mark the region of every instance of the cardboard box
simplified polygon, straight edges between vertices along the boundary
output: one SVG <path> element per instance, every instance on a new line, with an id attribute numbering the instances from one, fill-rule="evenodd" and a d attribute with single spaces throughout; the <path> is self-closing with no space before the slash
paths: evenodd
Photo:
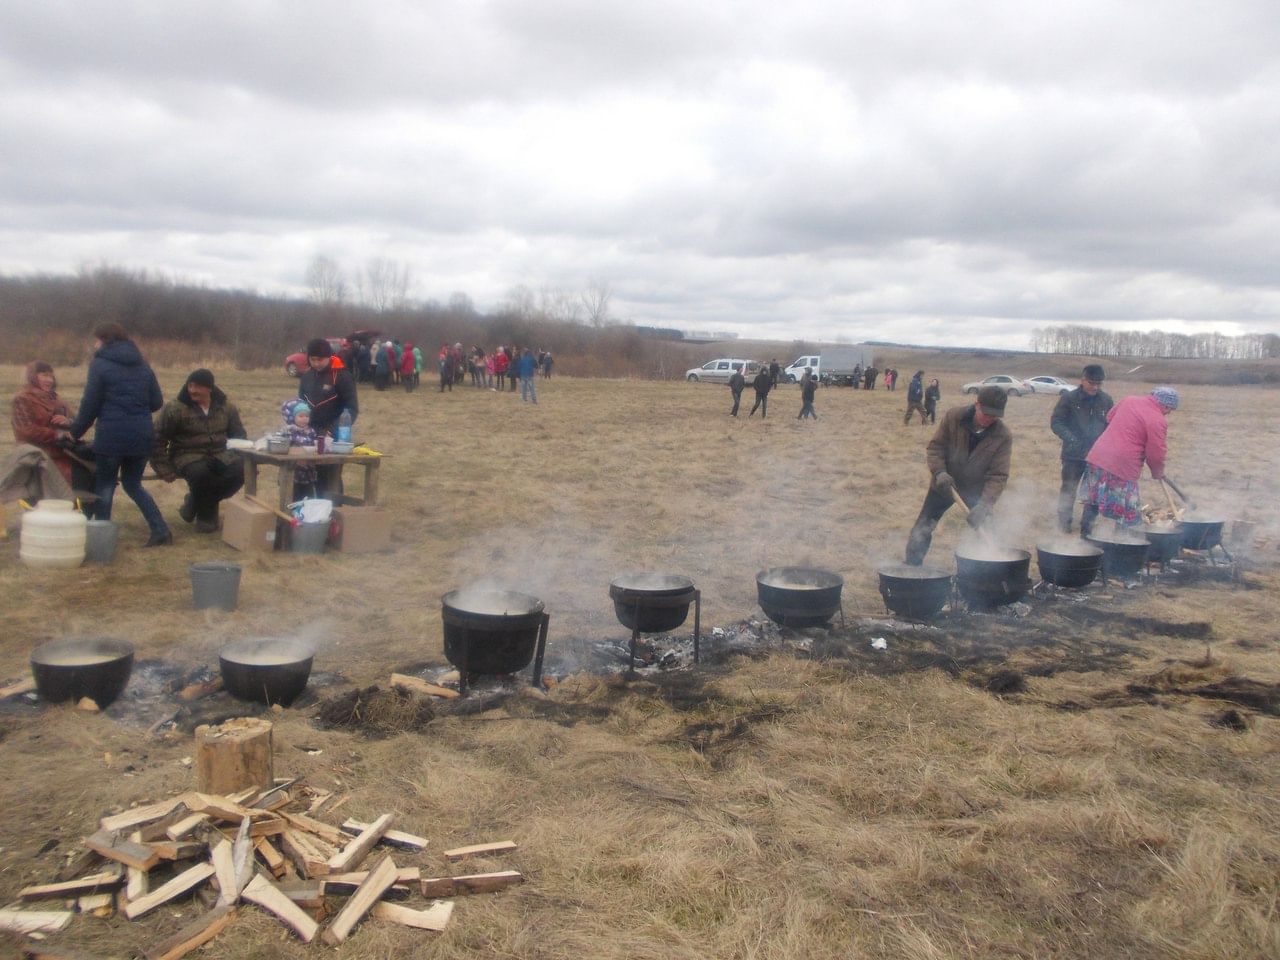
<path id="1" fill-rule="evenodd" d="M 343 506 L 334 509 L 334 516 L 338 521 L 340 529 L 336 539 L 331 541 L 332 548 L 347 553 L 366 553 L 390 550 L 391 513 L 385 509 L 374 506 Z"/>
<path id="2" fill-rule="evenodd" d="M 267 509 L 238 496 L 222 502 L 222 535 L 224 542 L 239 550 L 246 551 L 272 551 L 276 545 L 276 515 Z"/>

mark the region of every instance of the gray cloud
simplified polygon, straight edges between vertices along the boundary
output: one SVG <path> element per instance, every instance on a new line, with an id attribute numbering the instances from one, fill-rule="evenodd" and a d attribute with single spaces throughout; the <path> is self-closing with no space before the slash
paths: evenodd
<path id="1" fill-rule="evenodd" d="M 444 298 L 457 289 L 490 306 L 514 285 L 580 289 L 591 276 L 609 280 L 618 312 L 637 320 L 785 336 L 888 336 L 950 342 L 1024 342 L 1030 326 L 1055 321 L 1280 331 L 1280 26 L 1263 2 L 1083 4 L 1051 9 L 1004 1 L 956 6 L 937 0 L 871 7 L 834 4 L 527 2 L 380 4 L 361 12 L 339 3 L 53 4 L 16 0 L 0 8 L 0 125 L 0 270 L 61 271 L 101 259 L 219 285 L 299 292 L 308 258 L 323 251 L 353 269 L 372 255 L 411 263 L 418 296 Z"/>

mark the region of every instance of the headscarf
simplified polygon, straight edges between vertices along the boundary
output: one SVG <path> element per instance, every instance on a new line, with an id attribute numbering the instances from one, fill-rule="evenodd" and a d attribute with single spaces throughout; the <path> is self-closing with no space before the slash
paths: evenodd
<path id="1" fill-rule="evenodd" d="M 1156 399 L 1160 405 L 1170 410 L 1176 410 L 1179 405 L 1179 394 L 1175 388 L 1168 386 L 1161 386 L 1156 388 L 1151 392 L 1151 396 Z"/>
<path id="2" fill-rule="evenodd" d="M 52 365 L 44 361 L 32 361 L 26 365 L 25 377 L 25 381 L 28 386 L 42 392 L 37 378 L 39 373 L 48 373 L 52 375 L 54 372 Z M 56 376 L 54 384 L 49 393 L 56 397 Z"/>

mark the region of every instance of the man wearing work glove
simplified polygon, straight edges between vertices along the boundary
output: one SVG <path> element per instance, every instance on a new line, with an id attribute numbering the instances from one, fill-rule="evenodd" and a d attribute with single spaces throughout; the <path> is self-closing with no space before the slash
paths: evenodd
<path id="1" fill-rule="evenodd" d="M 906 564 L 920 566 L 930 547 L 934 528 L 958 495 L 970 509 L 968 523 L 977 528 L 986 522 L 1008 479 L 1013 441 L 1012 434 L 1002 420 L 1007 400 L 1006 392 L 998 386 L 982 388 L 973 404 L 953 408 L 946 413 L 926 448 L 926 462 L 933 478 L 918 517 L 909 535 L 905 557 Z"/>

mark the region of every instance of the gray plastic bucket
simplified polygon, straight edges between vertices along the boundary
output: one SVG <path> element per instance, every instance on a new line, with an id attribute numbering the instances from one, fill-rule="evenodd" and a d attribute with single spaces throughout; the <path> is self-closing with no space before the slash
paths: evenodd
<path id="1" fill-rule="evenodd" d="M 86 542 L 85 561 L 106 564 L 113 562 L 118 544 L 119 526 L 114 522 L 109 520 L 88 520 L 86 530 Z"/>
<path id="2" fill-rule="evenodd" d="M 318 523 L 303 523 L 291 527 L 290 532 L 291 537 L 290 546 L 292 552 L 308 554 L 318 554 L 324 551 L 330 527 L 330 521 L 326 520 Z"/>
<path id="3" fill-rule="evenodd" d="M 239 564 L 220 562 L 203 562 L 190 565 L 189 572 L 192 583 L 194 605 L 196 609 L 216 608 L 233 612 L 237 606 L 241 569 Z"/>

